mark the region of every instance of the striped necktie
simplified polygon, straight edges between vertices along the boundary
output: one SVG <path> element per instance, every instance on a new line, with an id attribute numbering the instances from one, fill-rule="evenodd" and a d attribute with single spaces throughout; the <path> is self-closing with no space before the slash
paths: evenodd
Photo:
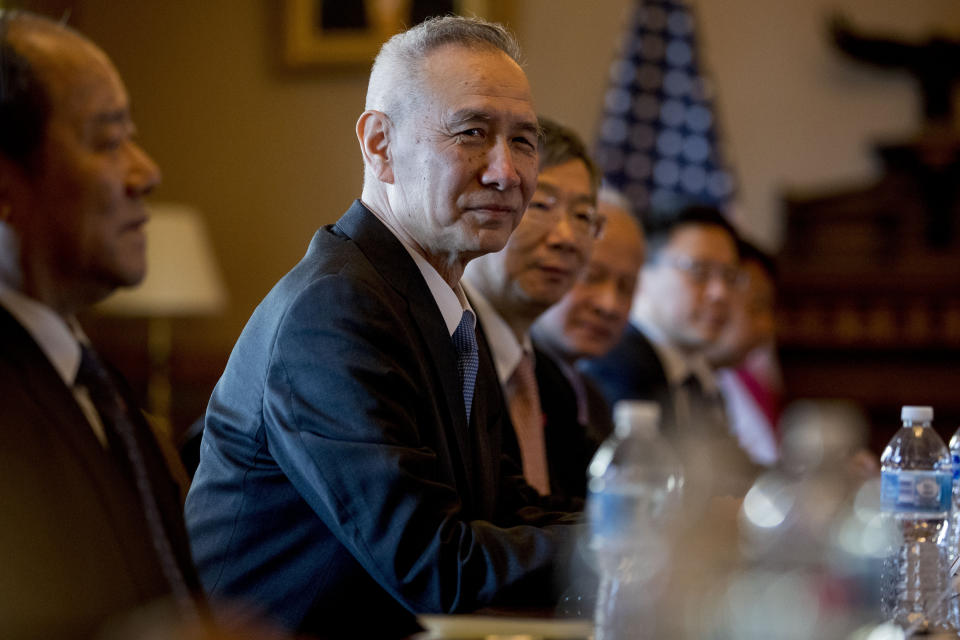
<path id="1" fill-rule="evenodd" d="M 110 372 L 93 349 L 81 343 L 81 363 L 75 382 L 85 387 L 103 423 L 112 454 L 126 473 L 134 480 L 152 542 L 164 575 L 171 588 L 173 594 L 184 613 L 192 614 L 197 613 L 196 605 L 185 582 L 183 574 L 175 558 L 146 469 L 141 449 L 137 440 L 136 431 L 127 406 Z"/>

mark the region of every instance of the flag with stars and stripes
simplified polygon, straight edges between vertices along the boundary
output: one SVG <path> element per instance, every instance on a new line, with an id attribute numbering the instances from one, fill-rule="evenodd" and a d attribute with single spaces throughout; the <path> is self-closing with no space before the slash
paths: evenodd
<path id="1" fill-rule="evenodd" d="M 733 194 L 733 178 L 723 162 L 718 145 L 711 86 L 698 67 L 693 11 L 683 0 L 637 0 L 629 32 L 625 36 L 621 49 L 611 68 L 596 149 L 596 158 L 607 184 L 623 193 L 631 202 L 637 212 L 672 208 L 678 204 L 699 203 L 725 209 Z"/>

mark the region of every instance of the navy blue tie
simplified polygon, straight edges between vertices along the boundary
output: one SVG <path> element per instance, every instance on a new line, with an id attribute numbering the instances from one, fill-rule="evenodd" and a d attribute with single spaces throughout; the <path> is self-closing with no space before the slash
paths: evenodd
<path id="1" fill-rule="evenodd" d="M 111 451 L 120 464 L 134 480 L 154 547 L 163 572 L 184 614 L 196 614 L 195 605 L 173 552 L 145 466 L 143 456 L 127 406 L 114 381 L 112 375 L 89 346 L 81 344 L 81 363 L 75 382 L 86 388 L 93 403 L 102 420 Z"/>
<path id="2" fill-rule="evenodd" d="M 458 326 L 452 336 L 452 340 L 458 353 L 457 364 L 466 412 L 467 422 L 470 422 L 471 412 L 479 361 L 477 342 L 474 327 L 474 316 L 470 310 L 465 310 Z"/>

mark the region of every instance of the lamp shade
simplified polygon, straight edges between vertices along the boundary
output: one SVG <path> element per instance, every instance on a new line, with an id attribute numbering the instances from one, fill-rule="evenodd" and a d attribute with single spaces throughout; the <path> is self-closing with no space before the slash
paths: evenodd
<path id="1" fill-rule="evenodd" d="M 118 290 L 96 308 L 105 315 L 156 317 L 176 317 L 210 315 L 220 312 L 226 306 L 227 294 L 202 217 L 195 209 L 185 205 L 164 203 L 150 203 L 148 207 L 150 219 L 146 227 L 147 249 L 147 274 L 141 286 Z"/>

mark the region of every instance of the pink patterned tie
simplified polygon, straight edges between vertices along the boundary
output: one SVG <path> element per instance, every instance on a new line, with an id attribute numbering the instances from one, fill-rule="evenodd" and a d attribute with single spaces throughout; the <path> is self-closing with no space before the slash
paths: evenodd
<path id="1" fill-rule="evenodd" d="M 507 383 L 507 392 L 510 416 L 514 426 L 520 448 L 524 476 L 527 482 L 541 494 L 546 495 L 550 493 L 544 434 L 544 427 L 532 357 L 530 353 L 525 352 Z"/>

